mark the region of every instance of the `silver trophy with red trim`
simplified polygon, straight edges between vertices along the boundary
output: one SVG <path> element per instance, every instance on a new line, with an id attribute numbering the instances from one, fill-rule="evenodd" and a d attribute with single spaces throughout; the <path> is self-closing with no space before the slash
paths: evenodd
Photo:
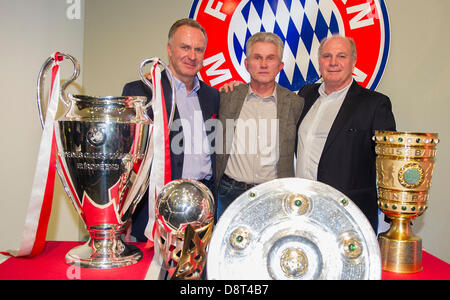
<path id="1" fill-rule="evenodd" d="M 48 58 L 39 73 L 38 86 L 38 106 L 42 124 L 44 125 L 47 106 L 43 96 L 44 77 L 53 62 L 57 59 L 68 59 L 73 63 L 74 71 L 71 78 L 62 84 L 60 92 L 60 99 L 66 107 L 66 113 L 55 122 L 55 135 L 57 147 L 57 169 L 65 190 L 85 224 L 90 237 L 86 243 L 69 251 L 65 257 L 68 263 L 87 268 L 107 269 L 130 265 L 138 262 L 144 256 L 138 247 L 124 243 L 122 238 L 127 229 L 131 215 L 148 187 L 149 176 L 153 155 L 151 146 L 154 135 L 153 121 L 147 114 L 147 110 L 154 104 L 153 100 L 147 101 L 146 97 L 94 97 L 82 95 L 72 95 L 66 92 L 66 88 L 77 78 L 80 72 L 79 62 L 70 55 L 61 53 L 57 56 Z M 154 62 L 154 67 L 161 64 L 168 69 L 161 61 L 152 59 L 142 63 L 139 69 L 143 82 L 153 90 L 152 84 L 142 74 L 142 69 L 148 62 Z M 169 125 L 173 117 L 175 99 L 173 97 Z"/>

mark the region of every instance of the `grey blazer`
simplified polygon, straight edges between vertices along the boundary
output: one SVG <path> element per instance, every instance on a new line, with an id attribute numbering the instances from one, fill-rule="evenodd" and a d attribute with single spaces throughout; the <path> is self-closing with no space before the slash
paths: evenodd
<path id="1" fill-rule="evenodd" d="M 297 132 L 297 123 L 301 114 L 304 104 L 304 99 L 291 91 L 277 84 L 276 83 L 277 105 L 277 117 L 279 120 L 279 158 L 277 164 L 277 178 L 290 177 L 295 177 L 294 164 L 295 144 Z M 232 144 L 232 135 L 227 136 L 226 120 L 231 119 L 236 121 L 239 117 L 244 102 L 249 90 L 249 84 L 243 84 L 234 88 L 233 92 L 226 93 L 221 92 L 220 96 L 219 119 L 222 125 L 222 131 L 223 143 L 216 143 L 217 147 L 222 146 L 224 149 L 217 149 L 216 160 L 216 175 L 218 186 L 226 168 Z"/>

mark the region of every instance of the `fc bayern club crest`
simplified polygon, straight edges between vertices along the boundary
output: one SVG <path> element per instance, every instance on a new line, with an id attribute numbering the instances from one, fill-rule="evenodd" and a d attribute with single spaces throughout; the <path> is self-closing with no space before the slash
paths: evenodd
<path id="1" fill-rule="evenodd" d="M 351 37 L 355 40 L 357 51 L 357 61 L 354 73 L 355 80 L 364 87 L 375 89 L 379 82 L 385 68 L 389 52 L 390 32 L 387 10 L 383 0 L 194 0 L 189 17 L 195 19 L 206 29 L 208 36 L 208 44 L 205 55 L 204 66 L 200 72 L 201 79 L 217 89 L 231 80 L 238 80 L 249 82 L 249 75 L 244 66 L 246 48 L 245 44 L 249 37 L 258 32 L 273 32 L 280 36 L 284 43 L 283 59 L 285 66 L 277 78 L 279 84 L 293 91 L 298 91 L 304 84 L 317 82 L 320 78 L 317 53 L 320 42 L 323 38 L 335 34 Z"/>

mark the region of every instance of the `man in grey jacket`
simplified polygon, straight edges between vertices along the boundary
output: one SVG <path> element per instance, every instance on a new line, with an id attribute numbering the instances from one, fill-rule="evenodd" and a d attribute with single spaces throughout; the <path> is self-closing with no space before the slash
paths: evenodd
<path id="1" fill-rule="evenodd" d="M 294 93 L 280 86 L 275 82 L 275 78 L 282 69 L 284 65 L 282 61 L 283 43 L 276 34 L 264 32 L 255 34 L 247 41 L 245 66 L 250 75 L 250 83 L 237 86 L 230 93 L 221 92 L 220 99 L 219 117 L 222 128 L 222 143 L 216 142 L 216 157 L 217 165 L 216 174 L 218 182 L 218 200 L 217 217 L 219 218 L 227 207 L 240 195 L 255 185 L 278 178 L 294 176 L 294 157 L 296 133 L 296 125 L 303 108 L 304 100 Z"/>

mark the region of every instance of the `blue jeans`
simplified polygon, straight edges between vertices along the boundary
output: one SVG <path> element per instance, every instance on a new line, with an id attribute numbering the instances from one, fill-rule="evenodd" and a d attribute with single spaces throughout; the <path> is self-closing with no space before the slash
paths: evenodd
<path id="1" fill-rule="evenodd" d="M 245 189 L 223 180 L 221 180 L 219 185 L 218 192 L 217 215 L 217 222 L 220 218 L 220 217 L 228 206 L 238 197 L 246 191 Z"/>

